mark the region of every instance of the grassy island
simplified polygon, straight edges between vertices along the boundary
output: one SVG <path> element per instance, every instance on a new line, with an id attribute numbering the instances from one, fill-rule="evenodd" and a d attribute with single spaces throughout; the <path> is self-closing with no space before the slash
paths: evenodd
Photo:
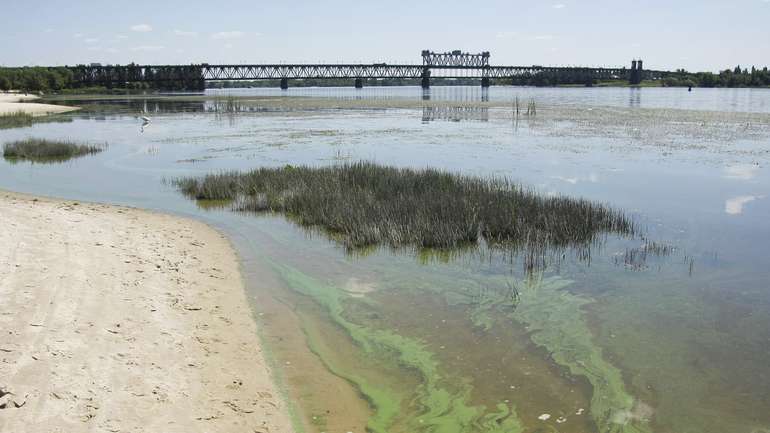
<path id="1" fill-rule="evenodd" d="M 105 146 L 82 144 L 67 141 L 40 139 L 31 138 L 3 144 L 3 157 L 10 160 L 28 160 L 36 162 L 45 162 L 62 161 L 74 158 L 101 152 Z"/>
<path id="2" fill-rule="evenodd" d="M 597 240 L 601 233 L 631 235 L 635 231 L 633 223 L 620 212 L 590 201 L 559 196 L 546 196 L 503 178 L 478 178 L 432 169 L 414 169 L 389 167 L 365 162 L 323 167 L 302 167 L 261 168 L 246 172 L 228 172 L 176 179 L 173 183 L 188 197 L 199 200 L 213 200 L 230 205 L 234 210 L 252 212 L 277 212 L 285 214 L 302 227 L 321 228 L 347 247 L 353 249 L 382 244 L 394 247 L 413 246 L 421 248 L 453 248 L 484 242 L 494 247 L 538 249 L 587 245 Z"/>

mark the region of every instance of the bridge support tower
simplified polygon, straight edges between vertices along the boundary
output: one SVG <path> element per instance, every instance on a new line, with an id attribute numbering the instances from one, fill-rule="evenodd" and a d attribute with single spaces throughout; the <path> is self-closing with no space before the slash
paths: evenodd
<path id="1" fill-rule="evenodd" d="M 489 88 L 490 86 L 490 81 L 489 77 L 483 77 L 481 80 L 481 87 L 484 88 Z"/>
<path id="2" fill-rule="evenodd" d="M 629 79 L 629 84 L 634 85 L 639 85 L 642 81 L 644 77 L 643 70 L 643 60 L 633 60 L 630 72 Z"/>
<path id="3" fill-rule="evenodd" d="M 421 77 L 421 87 L 424 89 L 429 89 L 430 87 L 430 71 L 428 68 L 424 68 Z"/>
<path id="4" fill-rule="evenodd" d="M 363 87 L 363 79 L 359 78 L 356 78 L 355 81 L 354 85 L 356 89 L 362 89 Z"/>
<path id="5" fill-rule="evenodd" d="M 280 88 L 283 90 L 287 90 L 289 87 L 287 78 L 282 78 L 280 81 Z"/>

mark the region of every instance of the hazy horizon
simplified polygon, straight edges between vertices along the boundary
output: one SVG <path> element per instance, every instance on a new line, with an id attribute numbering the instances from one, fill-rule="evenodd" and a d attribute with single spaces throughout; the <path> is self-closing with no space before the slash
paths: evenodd
<path id="1" fill-rule="evenodd" d="M 132 2 L 130 7 L 116 7 L 114 3 L 86 1 L 64 5 L 48 0 L 29 4 L 15 3 L 6 5 L 0 28 L 0 66 L 69 65 L 93 62 L 119 64 L 134 62 L 142 64 L 237 63 L 373 63 L 420 63 L 420 50 L 445 51 L 459 49 L 470 52 L 490 51 L 493 65 L 628 66 L 633 58 L 644 58 L 645 68 L 670 70 L 682 68 L 692 71 L 715 71 L 740 65 L 745 67 L 770 65 L 770 25 L 770 0 L 745 0 L 730 3 L 714 1 L 650 2 L 646 5 L 630 0 L 618 2 L 558 0 L 540 3 L 491 1 L 478 5 L 455 1 L 437 2 L 387 2 L 365 4 L 344 0 L 322 4 L 298 1 L 290 4 L 267 3 L 260 5 L 244 1 L 219 2 L 216 7 L 199 1 L 171 1 L 160 4 L 142 0 Z"/>

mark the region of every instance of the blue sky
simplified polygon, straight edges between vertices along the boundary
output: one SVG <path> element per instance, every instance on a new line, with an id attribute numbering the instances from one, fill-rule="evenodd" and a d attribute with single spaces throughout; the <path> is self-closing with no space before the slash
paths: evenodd
<path id="1" fill-rule="evenodd" d="M 487 0 L 483 2 L 444 0 L 368 2 L 348 0 L 314 1 L 155 1 L 135 0 L 127 2 L 109 1 L 0 0 L 0 66 L 94 63 L 161 63 L 354 62 L 419 62 L 421 49 L 440 51 L 458 49 L 471 52 L 490 51 L 492 64 L 585 65 L 608 66 L 626 65 L 634 57 L 644 58 L 646 67 L 660 69 L 715 70 L 736 65 L 770 65 L 770 0 L 701 1 L 581 0 L 526 1 L 512 0 Z"/>

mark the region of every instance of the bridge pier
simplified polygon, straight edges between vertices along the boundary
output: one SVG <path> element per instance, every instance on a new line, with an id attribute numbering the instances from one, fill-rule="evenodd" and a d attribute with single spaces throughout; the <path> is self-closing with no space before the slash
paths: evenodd
<path id="1" fill-rule="evenodd" d="M 633 60 L 630 72 L 629 79 L 629 84 L 634 85 L 639 85 L 643 79 L 643 62 L 640 58 L 640 60 Z"/>
<path id="2" fill-rule="evenodd" d="M 430 71 L 428 68 L 424 68 L 421 77 L 421 87 L 424 89 L 429 89 L 430 87 Z"/>
<path id="3" fill-rule="evenodd" d="M 287 90 L 289 87 L 287 78 L 281 78 L 280 84 L 280 88 L 283 90 Z"/>
<path id="4" fill-rule="evenodd" d="M 481 87 L 484 88 L 489 88 L 490 86 L 490 81 L 489 77 L 483 77 L 481 80 Z"/>
<path id="5" fill-rule="evenodd" d="M 356 78 L 355 81 L 354 85 L 356 89 L 362 89 L 363 87 L 363 80 L 360 78 Z"/>

